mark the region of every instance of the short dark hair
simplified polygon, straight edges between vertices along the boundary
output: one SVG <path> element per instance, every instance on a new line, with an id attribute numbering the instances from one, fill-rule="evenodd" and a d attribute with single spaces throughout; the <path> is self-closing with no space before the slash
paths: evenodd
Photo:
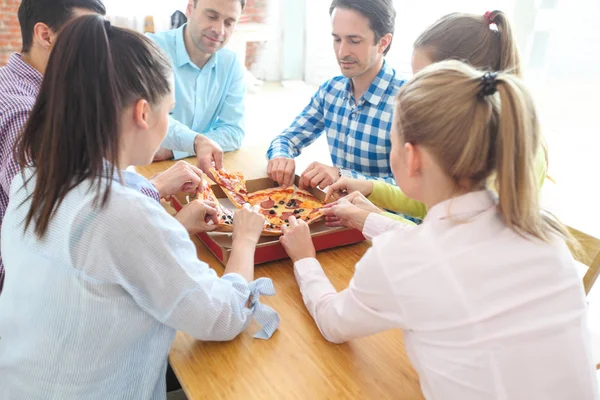
<path id="1" fill-rule="evenodd" d="M 31 199 L 32 203 L 25 220 L 25 230 L 33 221 L 36 233 L 40 238 L 44 235 L 55 212 L 67 194 L 82 182 L 91 181 L 96 192 L 96 205 L 104 206 L 109 199 L 112 177 L 118 173 L 119 159 L 120 120 L 122 110 L 140 99 L 145 99 L 152 105 L 157 105 L 172 90 L 170 82 L 172 70 L 168 57 L 147 37 L 134 31 L 113 26 L 100 16 L 82 16 L 68 23 L 61 32 L 51 52 L 38 97 L 17 145 L 17 157 L 21 169 L 31 166 L 35 167 L 35 186 Z"/>
<path id="2" fill-rule="evenodd" d="M 33 32 L 34 28 L 37 23 L 43 23 L 50 27 L 54 32 L 58 32 L 73 16 L 73 8 L 80 8 L 93 11 L 101 15 L 106 15 L 106 10 L 102 0 L 22 0 L 18 10 L 18 17 L 20 25 L 22 38 L 22 53 L 30 52 L 33 41 Z"/>
<path id="3" fill-rule="evenodd" d="M 238 0 L 240 1 L 242 10 L 244 10 L 246 4 L 246 0 Z M 197 5 L 198 0 L 194 0 L 194 7 L 198 6 Z"/>
<path id="4" fill-rule="evenodd" d="M 342 8 L 357 11 L 369 20 L 370 26 L 375 35 L 375 44 L 385 35 L 389 33 L 393 35 L 395 28 L 395 24 L 396 12 L 393 4 L 393 0 L 333 0 L 330 7 L 329 13 L 332 14 L 335 8 Z M 387 54 L 391 46 L 391 42 L 384 51 L 384 55 Z"/>

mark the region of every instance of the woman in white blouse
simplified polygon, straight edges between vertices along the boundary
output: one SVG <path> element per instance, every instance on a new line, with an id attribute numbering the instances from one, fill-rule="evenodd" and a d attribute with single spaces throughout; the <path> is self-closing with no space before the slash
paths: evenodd
<path id="1" fill-rule="evenodd" d="M 427 399 L 509 399 L 580 400 L 597 398 L 595 371 L 592 361 L 583 289 L 564 239 L 570 238 L 563 225 L 540 212 L 534 168 L 540 137 L 538 122 L 531 97 L 519 79 L 508 74 L 483 74 L 457 61 L 447 61 L 425 68 L 401 89 L 397 98 L 390 159 L 396 181 L 406 195 L 424 203 L 429 210 L 423 224 L 413 228 L 379 215 L 380 210 L 371 205 L 373 213 L 365 210 L 366 199 L 353 196 L 364 205 L 360 209 L 344 198 L 325 210 L 330 223 L 338 222 L 359 229 L 374 243 L 358 264 L 348 288 L 337 294 L 317 260 L 306 223 L 292 219 L 281 240 L 294 263 L 296 277 L 306 305 L 325 339 L 338 343 L 393 328 L 402 328 L 407 352 L 420 377 L 423 393 Z M 498 198 L 484 186 L 487 178 L 493 173 L 497 175 Z"/>
<path id="2" fill-rule="evenodd" d="M 156 200 L 142 194 L 139 189 L 151 186 L 143 177 L 123 170 L 129 165 L 148 165 L 167 132 L 168 116 L 174 104 L 172 73 L 168 59 L 144 35 L 112 26 L 97 16 L 77 18 L 62 30 L 50 57 L 40 93 L 17 149 L 23 173 L 16 176 L 11 186 L 11 200 L 2 225 L 2 254 L 6 271 L 5 287 L 0 297 L 0 399 L 164 399 L 167 356 L 177 329 L 203 340 L 232 340 L 249 325 L 254 316 L 263 327 L 256 337 L 268 338 L 280 323 L 276 313 L 258 302 L 258 294 L 274 294 L 272 282 L 266 278 L 253 281 L 253 253 L 265 220 L 257 211 L 246 207 L 235 214 L 232 255 L 222 278 L 197 258 L 196 249 L 183 225 L 168 214 Z M 196 201 L 182 210 L 189 232 L 209 231 L 217 215 L 211 205 Z"/>

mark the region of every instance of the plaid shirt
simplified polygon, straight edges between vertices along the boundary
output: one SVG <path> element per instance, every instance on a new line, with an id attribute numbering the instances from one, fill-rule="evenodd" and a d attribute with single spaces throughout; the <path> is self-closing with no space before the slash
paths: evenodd
<path id="1" fill-rule="evenodd" d="M 333 164 L 341 170 L 342 176 L 367 179 L 376 179 L 395 184 L 389 162 L 389 155 L 391 147 L 390 135 L 395 97 L 399 89 L 405 82 L 397 76 L 395 71 L 384 62 L 382 68 L 368 89 L 357 103 L 354 98 L 350 79 L 342 76 L 333 78 L 322 85 L 302 112 L 288 128 L 272 142 L 267 153 L 268 159 L 279 157 L 293 158 L 299 155 L 302 149 L 316 140 L 322 133 L 326 133 Z"/>
<path id="2" fill-rule="evenodd" d="M 30 111 L 33 107 L 42 82 L 42 76 L 38 71 L 22 60 L 21 56 L 15 53 L 10 58 L 6 66 L 0 68 L 0 229 L 8 204 L 9 198 L 10 184 L 13 178 L 20 170 L 14 156 L 13 149 L 19 135 L 27 120 Z M 4 278 L 4 269 L 0 255 L 0 292 L 1 294 Z"/>
<path id="3" fill-rule="evenodd" d="M 20 172 L 13 149 L 19 135 L 24 127 L 29 114 L 35 103 L 43 78 L 39 72 L 23 60 L 20 54 L 13 53 L 6 66 L 0 68 L 0 230 L 9 201 L 10 185 L 15 175 Z M 145 195 L 160 201 L 158 193 L 154 188 L 140 187 L 139 190 Z M 0 294 L 2 290 L 4 281 L 4 267 L 0 253 Z"/>

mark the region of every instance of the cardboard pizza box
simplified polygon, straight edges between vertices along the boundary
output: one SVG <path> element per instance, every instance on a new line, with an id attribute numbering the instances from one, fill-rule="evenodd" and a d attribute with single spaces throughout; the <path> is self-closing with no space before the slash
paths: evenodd
<path id="1" fill-rule="evenodd" d="M 312 241 L 317 251 L 348 245 L 364 241 L 364 237 L 360 231 L 343 227 L 333 228 L 326 226 L 324 220 L 315 223 L 310 226 Z M 200 239 L 222 264 L 226 264 L 231 253 L 232 233 L 210 232 L 196 234 Z M 279 241 L 279 236 L 261 236 L 255 251 L 255 264 L 259 264 L 287 258 L 287 254 Z M 268 178 L 246 180 L 247 189 L 249 193 L 274 187 L 274 182 Z M 218 185 L 211 185 L 213 190 L 220 203 L 225 207 L 236 211 L 236 209 Z M 185 194 L 181 194 L 171 198 L 171 205 L 178 212 L 187 201 Z M 307 190 L 320 200 L 324 201 L 326 193 L 318 189 L 309 189 Z M 296 185 L 300 179 L 296 175 Z"/>

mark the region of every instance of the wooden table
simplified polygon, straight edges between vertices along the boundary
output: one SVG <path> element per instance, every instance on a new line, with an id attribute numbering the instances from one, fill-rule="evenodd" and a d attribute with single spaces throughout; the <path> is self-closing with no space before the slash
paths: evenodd
<path id="1" fill-rule="evenodd" d="M 272 399 L 423 399 L 417 376 L 405 354 L 401 330 L 390 331 L 340 345 L 329 343 L 321 335 L 304 305 L 294 275 L 290 259 L 257 266 L 254 277 L 268 277 L 273 280 L 277 294 L 272 297 L 262 297 L 261 301 L 279 312 L 281 319 L 279 330 L 268 341 L 251 338 L 259 328 L 254 324 L 231 342 L 204 342 L 196 340 L 186 333 L 178 332 L 170 353 L 170 363 L 189 399 L 265 400 Z M 336 289 L 341 290 L 347 286 L 353 274 L 354 266 L 368 248 L 368 243 L 364 242 L 346 247 L 320 252 L 316 255 Z M 242 171 L 248 179 L 266 177 L 266 164 L 263 146 L 259 148 L 249 148 L 226 154 L 224 160 L 225 168 Z M 223 267 L 198 239 L 193 237 L 198 250 L 198 257 L 222 275 Z M 169 167 L 174 161 L 167 161 L 136 169 L 142 175 L 149 177 Z"/>

